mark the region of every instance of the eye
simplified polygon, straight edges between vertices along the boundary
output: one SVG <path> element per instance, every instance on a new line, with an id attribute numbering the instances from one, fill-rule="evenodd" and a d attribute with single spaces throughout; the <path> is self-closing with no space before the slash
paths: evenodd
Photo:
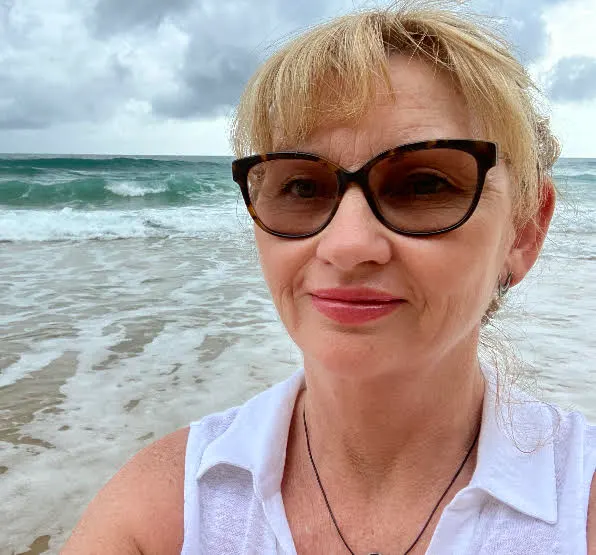
<path id="1" fill-rule="evenodd" d="M 317 184 L 314 180 L 306 179 L 294 178 L 284 184 L 283 189 L 284 192 L 293 194 L 301 198 L 312 198 L 316 196 L 317 192 Z"/>
<path id="2" fill-rule="evenodd" d="M 454 188 L 447 178 L 433 173 L 421 173 L 410 174 L 404 181 L 404 190 L 413 195 L 418 196 L 433 195 L 448 192 Z"/>

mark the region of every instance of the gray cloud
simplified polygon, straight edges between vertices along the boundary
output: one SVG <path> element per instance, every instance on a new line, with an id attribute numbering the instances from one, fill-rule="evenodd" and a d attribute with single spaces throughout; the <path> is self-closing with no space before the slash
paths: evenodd
<path id="1" fill-rule="evenodd" d="M 35 80 L 25 78 L 14 80 L 7 84 L 5 78 L 0 77 L 0 88 L 4 91 L 0 96 L 0 129 L 41 129 L 57 123 L 93 121 L 102 121 L 107 117 L 111 117 L 125 96 L 118 91 L 121 76 L 117 75 L 118 69 L 114 67 L 114 71 L 95 76 L 88 76 L 74 84 L 64 83 L 46 83 L 42 89 Z"/>
<path id="2" fill-rule="evenodd" d="M 180 83 L 176 92 L 156 97 L 152 103 L 154 113 L 174 118 L 201 117 L 218 116 L 236 103 L 241 93 L 242 88 L 256 67 L 257 61 L 254 54 L 235 47 L 229 47 L 212 52 L 204 48 L 190 50 L 180 76 Z"/>
<path id="3" fill-rule="evenodd" d="M 561 102 L 590 100 L 596 97 L 596 58 L 584 56 L 573 56 L 563 58 L 558 61 L 549 76 L 548 93 L 552 100 Z"/>
<path id="4" fill-rule="evenodd" d="M 235 104 L 246 82 L 256 66 L 267 42 L 336 13 L 342 8 L 351 8 L 345 3 L 327 3 L 324 10 L 319 0 L 311 0 L 299 3 L 276 0 L 262 0 L 258 10 L 238 6 L 233 18 L 225 17 L 230 13 L 229 4 L 224 8 L 204 0 L 196 4 L 202 8 L 194 12 L 195 16 L 187 27 L 192 38 L 184 62 L 178 74 L 178 88 L 168 94 L 154 98 L 153 107 L 156 114 L 175 118 L 208 117 L 225 111 Z M 548 35 L 541 14 L 544 9 L 563 0 L 500 0 L 478 0 L 472 5 L 478 12 L 494 16 L 494 22 L 501 32 L 505 32 L 522 61 L 529 63 L 544 55 L 548 46 Z"/>
<path id="5" fill-rule="evenodd" d="M 193 5 L 193 0 L 98 0 L 89 19 L 90 26 L 95 33 L 102 36 L 126 32 L 132 29 L 145 27 L 152 28 L 158 27 L 169 15 L 188 10 Z"/>
<path id="6" fill-rule="evenodd" d="M 258 3 L 239 0 L 71 0 L 64 2 L 37 0 L 21 3 L 10 0 L 0 1 L 0 129 L 40 129 L 67 122 L 100 122 L 120 117 L 134 104 L 136 117 L 158 119 L 204 119 L 227 113 L 235 105 L 248 78 L 279 39 L 316 22 L 358 6 L 353 0 L 306 0 L 299 2 L 288 0 L 262 0 Z M 479 12 L 507 18 L 499 26 L 508 32 L 522 59 L 527 62 L 539 59 L 547 51 L 548 37 L 542 14 L 546 8 L 564 0 L 477 0 L 470 5 Z M 551 76 L 549 90 L 554 100 L 578 100 L 594 97 L 594 62 L 589 59 L 571 58 L 560 61 Z"/>
<path id="7" fill-rule="evenodd" d="M 102 52 L 94 43 L 87 41 L 82 48 L 79 33 L 52 33 L 54 21 L 49 17 L 47 21 L 37 13 L 22 19 L 16 18 L 16 23 L 9 18 L 4 19 L 4 31 L 0 39 L 0 49 L 4 54 L 0 67 L 0 129 L 39 129 L 49 127 L 56 123 L 91 121 L 101 121 L 112 116 L 114 112 L 133 93 L 135 86 L 131 70 L 113 53 Z"/>
<path id="8" fill-rule="evenodd" d="M 260 62 L 268 45 L 283 36 L 341 9 L 343 3 L 330 1 L 323 5 L 317 0 L 304 0 L 298 4 L 279 0 L 261 0 L 257 10 L 254 5 L 238 3 L 232 12 L 229 4 L 224 5 L 216 1 L 204 0 L 196 3 L 182 25 L 191 37 L 183 63 L 178 73 L 178 86 L 173 90 L 153 98 L 152 105 L 155 114 L 175 118 L 210 117 L 228 112 L 237 102 L 244 86 Z"/>
<path id="9" fill-rule="evenodd" d="M 545 9 L 551 6 L 562 2 L 564 0 L 503 0 L 496 2 L 492 0 L 478 0 L 473 6 L 482 13 L 496 17 L 495 25 L 513 45 L 520 60 L 525 63 L 529 63 L 538 59 L 545 54 L 548 46 L 548 34 L 542 15 Z"/>

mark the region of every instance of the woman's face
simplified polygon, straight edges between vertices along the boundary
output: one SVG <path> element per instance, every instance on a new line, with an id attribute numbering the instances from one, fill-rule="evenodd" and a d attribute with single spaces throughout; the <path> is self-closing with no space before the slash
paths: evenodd
<path id="1" fill-rule="evenodd" d="M 264 275 L 281 318 L 292 338 L 304 353 L 306 367 L 315 366 L 337 373 L 383 373 L 431 366 L 449 357 L 455 360 L 475 356 L 481 319 L 494 293 L 498 277 L 511 269 L 509 257 L 514 237 L 507 170 L 501 162 L 488 173 L 480 202 L 471 219 L 461 227 L 445 234 L 419 238 L 399 235 L 384 227 L 374 216 L 359 187 L 350 185 L 331 223 L 316 236 L 303 239 L 278 238 L 255 227 L 256 240 Z M 420 61 L 397 56 L 391 59 L 390 66 L 396 102 L 380 102 L 360 122 L 350 125 L 321 128 L 295 149 L 317 154 L 349 170 L 356 170 L 377 154 L 401 144 L 440 138 L 483 138 L 476 132 L 463 100 L 451 87 L 448 79 Z M 391 310 L 379 310 L 381 316 L 365 321 L 356 314 L 354 322 L 341 302 L 319 298 L 330 295 L 323 290 L 353 291 L 366 288 L 382 292 L 397 300 Z"/>

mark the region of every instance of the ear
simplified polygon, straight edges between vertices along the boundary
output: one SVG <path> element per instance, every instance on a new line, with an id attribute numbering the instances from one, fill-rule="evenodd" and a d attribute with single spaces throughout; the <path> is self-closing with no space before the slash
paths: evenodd
<path id="1" fill-rule="evenodd" d="M 513 274 L 511 285 L 515 285 L 521 281 L 533 266 L 539 255 L 551 222 L 556 202 L 556 192 L 551 177 L 545 177 L 542 185 L 543 189 L 543 197 L 536 216 L 515 232 L 515 238 L 505 262 L 506 266 L 504 276 L 509 272 Z"/>

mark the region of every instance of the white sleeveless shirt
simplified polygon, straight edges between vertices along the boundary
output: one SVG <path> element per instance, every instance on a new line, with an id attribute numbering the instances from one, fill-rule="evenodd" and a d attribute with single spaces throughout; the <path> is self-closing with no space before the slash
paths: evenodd
<path id="1" fill-rule="evenodd" d="M 494 554 L 525 555 L 554 554 L 583 555 L 587 553 L 587 513 L 591 482 L 596 470 L 596 427 L 588 425 L 580 414 L 563 412 L 520 393 L 505 405 L 506 416 L 496 401 L 495 387 L 487 380 L 476 468 L 469 484 L 457 493 L 443 511 L 426 555 Z M 304 373 L 300 370 L 287 380 L 257 395 L 242 406 L 208 416 L 191 425 L 186 450 L 184 496 L 184 540 L 181 555 L 297 554 L 282 501 L 281 488 L 290 422 L 298 393 L 304 386 Z M 506 433 L 508 423 L 516 435 Z"/>

